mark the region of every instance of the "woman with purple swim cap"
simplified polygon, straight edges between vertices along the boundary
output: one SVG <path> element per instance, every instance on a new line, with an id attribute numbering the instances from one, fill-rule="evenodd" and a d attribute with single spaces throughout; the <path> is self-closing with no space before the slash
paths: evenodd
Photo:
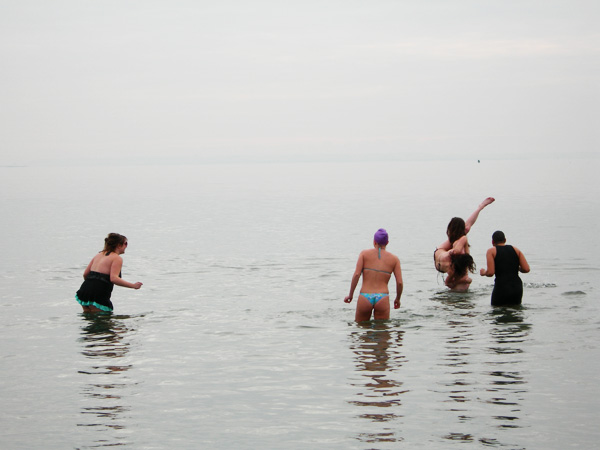
<path id="1" fill-rule="evenodd" d="M 373 312 L 375 320 L 390 319 L 390 307 L 388 283 L 393 273 L 396 281 L 396 297 L 394 303 L 394 309 L 400 308 L 400 299 L 403 289 L 402 271 L 399 258 L 386 250 L 389 239 L 388 234 L 385 229 L 378 229 L 374 236 L 373 248 L 362 251 L 359 255 L 355 271 L 352 277 L 349 295 L 345 297 L 344 302 L 351 303 L 354 293 L 362 274 L 363 282 L 358 298 L 355 318 L 356 322 L 369 321 Z"/>

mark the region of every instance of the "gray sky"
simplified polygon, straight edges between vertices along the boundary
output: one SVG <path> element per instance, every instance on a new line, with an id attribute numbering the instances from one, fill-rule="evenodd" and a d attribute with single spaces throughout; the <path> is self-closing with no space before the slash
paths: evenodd
<path id="1" fill-rule="evenodd" d="M 597 0 L 408 1 L 346 0 L 263 1 L 45 0 L 0 0 L 0 165 L 181 163 L 221 161 L 372 160 L 596 156 L 599 142 L 600 4 Z"/>

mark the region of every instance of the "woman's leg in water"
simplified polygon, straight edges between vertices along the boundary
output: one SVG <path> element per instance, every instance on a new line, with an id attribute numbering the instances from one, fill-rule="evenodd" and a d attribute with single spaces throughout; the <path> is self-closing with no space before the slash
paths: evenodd
<path id="1" fill-rule="evenodd" d="M 371 320 L 372 312 L 375 320 L 380 320 L 389 319 L 390 313 L 390 309 L 389 296 L 383 298 L 377 302 L 374 307 L 366 298 L 359 294 L 357 305 L 356 314 L 355 318 L 356 322 L 361 322 Z"/>
<path id="2" fill-rule="evenodd" d="M 385 297 L 378 301 L 374 307 L 374 320 L 384 320 L 390 318 L 390 307 L 389 296 Z"/>
<path id="3" fill-rule="evenodd" d="M 367 299 L 361 295 L 359 295 L 357 300 L 357 304 L 355 318 L 355 322 L 361 322 L 370 320 L 373 309 L 373 307 Z"/>
<path id="4" fill-rule="evenodd" d="M 94 306 L 83 306 L 82 304 L 83 312 L 86 313 L 93 313 L 104 312 Z"/>

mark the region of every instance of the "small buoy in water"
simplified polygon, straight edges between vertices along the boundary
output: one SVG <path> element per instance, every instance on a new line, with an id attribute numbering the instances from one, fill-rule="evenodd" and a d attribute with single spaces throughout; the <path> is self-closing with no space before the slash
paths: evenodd
<path id="1" fill-rule="evenodd" d="M 478 160 L 478 163 L 480 163 L 480 160 Z"/>

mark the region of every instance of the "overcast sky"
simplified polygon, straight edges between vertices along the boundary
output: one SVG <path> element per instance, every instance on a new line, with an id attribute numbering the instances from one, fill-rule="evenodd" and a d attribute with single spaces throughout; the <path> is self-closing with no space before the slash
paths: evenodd
<path id="1" fill-rule="evenodd" d="M 600 141 L 600 1 L 506 0 L 383 1 L 187 0 L 0 0 L 0 165 L 179 163 L 225 161 L 502 158 L 584 156 L 597 155 Z"/>

